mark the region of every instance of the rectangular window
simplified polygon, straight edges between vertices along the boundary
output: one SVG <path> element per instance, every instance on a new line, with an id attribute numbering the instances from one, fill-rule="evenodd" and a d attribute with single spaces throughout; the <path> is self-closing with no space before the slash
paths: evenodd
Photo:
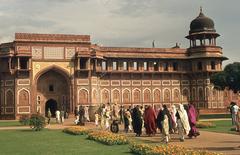
<path id="1" fill-rule="evenodd" d="M 215 70 L 216 68 L 216 66 L 215 61 L 211 61 L 211 70 Z"/>
<path id="2" fill-rule="evenodd" d="M 137 71 L 138 69 L 138 62 L 133 62 L 133 70 Z"/>
<path id="3" fill-rule="evenodd" d="M 173 71 L 178 71 L 178 63 L 177 62 L 173 62 Z"/>
<path id="4" fill-rule="evenodd" d="M 49 92 L 54 92 L 54 87 L 51 83 L 51 85 L 49 85 Z"/>
<path id="5" fill-rule="evenodd" d="M 106 71 L 107 69 L 107 65 L 106 61 L 102 61 L 102 70 Z"/>
<path id="6" fill-rule="evenodd" d="M 148 62 L 144 62 L 144 71 L 147 71 L 148 69 Z"/>
<path id="7" fill-rule="evenodd" d="M 28 69 L 28 59 L 26 58 L 20 58 L 20 69 Z"/>
<path id="8" fill-rule="evenodd" d="M 168 62 L 164 62 L 163 65 L 163 69 L 164 71 L 168 71 Z"/>
<path id="9" fill-rule="evenodd" d="M 198 68 L 198 70 L 202 70 L 202 62 L 198 62 L 197 66 Z"/>
<path id="10" fill-rule="evenodd" d="M 159 67 L 158 62 L 153 62 L 154 71 L 159 71 Z"/>
<path id="11" fill-rule="evenodd" d="M 123 62 L 123 70 L 126 70 L 124 71 L 128 70 L 128 63 L 127 62 Z"/>
<path id="12" fill-rule="evenodd" d="M 80 69 L 87 69 L 87 60 L 89 59 L 85 58 L 80 58 Z"/>
<path id="13" fill-rule="evenodd" d="M 118 70 L 118 65 L 116 61 L 115 61 L 111 64 L 113 65 L 112 68 L 114 70 Z"/>

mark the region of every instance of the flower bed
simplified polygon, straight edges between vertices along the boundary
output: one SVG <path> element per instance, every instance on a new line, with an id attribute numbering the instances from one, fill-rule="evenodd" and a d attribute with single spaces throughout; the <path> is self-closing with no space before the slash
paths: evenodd
<path id="1" fill-rule="evenodd" d="M 78 126 L 74 126 L 74 127 L 65 128 L 63 131 L 63 132 L 74 135 L 86 135 L 90 132 L 92 132 L 90 130 L 83 127 Z"/>
<path id="2" fill-rule="evenodd" d="M 125 136 L 117 134 L 112 133 L 105 131 L 94 131 L 89 133 L 88 134 L 88 139 L 94 140 L 100 142 L 104 144 L 111 145 L 119 145 L 128 144 L 129 142 L 127 138 Z"/>
<path id="3" fill-rule="evenodd" d="M 196 127 L 199 128 L 215 128 L 216 126 L 217 125 L 211 122 L 205 121 L 199 121 L 201 122 L 197 122 Z"/>
<path id="4" fill-rule="evenodd" d="M 143 155 L 223 155 L 221 154 L 211 152 L 203 151 L 197 151 L 191 150 L 175 145 L 167 145 L 153 146 L 145 144 L 131 144 L 130 147 L 131 152 L 136 154 Z"/>

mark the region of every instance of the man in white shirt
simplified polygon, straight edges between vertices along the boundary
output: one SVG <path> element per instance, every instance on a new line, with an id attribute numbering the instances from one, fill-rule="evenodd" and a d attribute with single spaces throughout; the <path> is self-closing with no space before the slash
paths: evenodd
<path id="1" fill-rule="evenodd" d="M 232 105 L 231 109 L 232 119 L 233 124 L 236 128 L 237 131 L 237 114 L 239 109 L 238 105 L 234 102 L 231 103 Z"/>

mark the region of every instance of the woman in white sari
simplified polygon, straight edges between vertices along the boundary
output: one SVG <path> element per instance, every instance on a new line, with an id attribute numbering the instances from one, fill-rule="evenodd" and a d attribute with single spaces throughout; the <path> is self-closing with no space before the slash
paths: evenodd
<path id="1" fill-rule="evenodd" d="M 188 116 L 186 110 L 185 110 L 183 105 L 182 104 L 178 104 L 177 111 L 176 115 L 177 121 L 178 132 L 180 137 L 180 141 L 184 141 L 184 137 L 186 134 L 187 136 L 190 130 L 190 127 L 188 119 Z"/>

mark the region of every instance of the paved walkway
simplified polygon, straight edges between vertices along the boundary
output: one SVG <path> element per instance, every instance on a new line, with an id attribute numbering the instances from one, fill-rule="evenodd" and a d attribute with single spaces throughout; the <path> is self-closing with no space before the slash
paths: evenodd
<path id="1" fill-rule="evenodd" d="M 172 135 L 170 142 L 170 144 L 175 144 L 186 147 L 186 148 L 197 149 L 203 149 L 216 152 L 228 154 L 226 155 L 240 155 L 240 135 L 217 133 L 204 131 L 200 131 L 201 135 L 199 137 L 191 139 L 187 139 L 183 142 L 179 142 L 178 135 Z M 135 137 L 135 134 L 131 133 L 128 133 L 128 136 L 131 137 L 147 142 L 156 143 L 156 144 L 161 143 L 162 138 L 159 134 L 153 137 L 149 137 L 144 135 L 141 137 Z M 73 126 L 74 124 L 74 120 L 73 118 L 65 121 L 64 124 L 55 124 L 47 125 L 46 128 L 51 129 L 61 129 L 65 128 L 69 126 Z M 19 126 L 17 127 L 0 127 L 0 130 L 21 129 L 29 129 L 29 127 L 25 126 Z M 94 123 L 86 123 L 86 127 L 91 128 L 95 128 L 95 127 Z M 120 129 L 124 128 L 122 127 L 122 125 Z"/>

